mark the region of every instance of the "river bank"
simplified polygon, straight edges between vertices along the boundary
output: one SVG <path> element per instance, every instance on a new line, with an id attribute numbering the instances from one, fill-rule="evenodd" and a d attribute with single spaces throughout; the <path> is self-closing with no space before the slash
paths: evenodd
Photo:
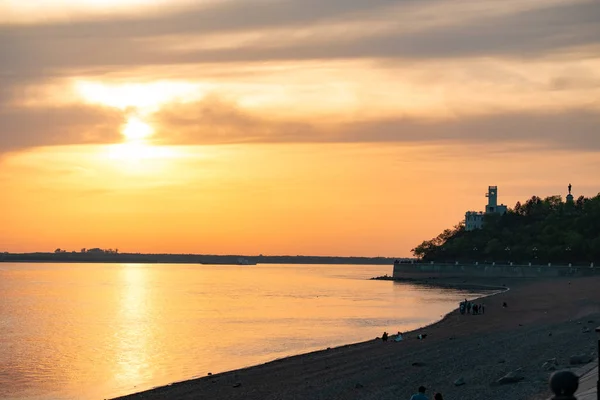
<path id="1" fill-rule="evenodd" d="M 436 391 L 442 392 L 447 399 L 527 399 L 547 391 L 547 380 L 550 372 L 541 367 L 546 360 L 556 358 L 559 369 L 567 366 L 572 355 L 594 353 L 596 344 L 592 329 L 600 322 L 600 277 L 566 279 L 559 278 L 542 281 L 505 279 L 480 281 L 472 280 L 436 280 L 436 284 L 457 284 L 499 286 L 508 286 L 511 290 L 480 300 L 487 306 L 485 315 L 461 315 L 455 310 L 436 324 L 405 334 L 405 340 L 401 342 L 375 340 L 291 357 L 257 366 L 175 384 L 120 398 L 125 399 L 186 399 L 199 398 L 222 399 L 390 399 L 409 398 L 419 385 L 427 386 L 430 396 Z M 521 368 L 524 381 L 508 385 L 497 385 L 496 381 L 506 374 Z M 467 384 L 459 386 L 453 383 L 460 378 Z M 418 340 L 417 335 L 427 333 L 426 340 Z M 507 308 L 501 307 L 504 302 L 508 304 Z"/>

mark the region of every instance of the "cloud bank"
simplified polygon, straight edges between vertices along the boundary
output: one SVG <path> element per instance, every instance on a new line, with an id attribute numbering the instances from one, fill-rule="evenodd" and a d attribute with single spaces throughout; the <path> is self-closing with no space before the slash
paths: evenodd
<path id="1" fill-rule="evenodd" d="M 274 117 L 268 110 L 251 112 L 231 101 L 219 100 L 219 95 L 191 104 L 171 104 L 152 117 L 160 143 L 330 142 L 380 142 L 509 143 L 520 142 L 546 147 L 597 151 L 600 146 L 597 131 L 599 110 L 600 78 L 592 66 L 600 64 L 600 5 L 597 1 L 527 0 L 518 1 L 472 0 L 457 2 L 450 0 L 245 0 L 219 2 L 169 10 L 159 14 L 134 13 L 112 19 L 87 17 L 66 22 L 0 23 L 0 152 L 45 145 L 80 143 L 105 143 L 117 141 L 124 114 L 118 110 L 84 104 L 23 106 L 18 100 L 23 94 L 23 88 L 52 80 L 90 76 L 100 79 L 106 74 L 117 73 L 136 81 L 138 69 L 168 68 L 175 77 L 182 68 L 193 69 L 192 80 L 207 81 L 206 66 L 231 70 L 249 65 L 320 63 L 325 66 L 335 61 L 361 60 L 391 71 L 380 79 L 411 80 L 406 71 L 414 71 L 424 64 L 440 63 L 439 77 L 419 84 L 419 88 L 439 92 L 451 107 L 458 97 L 483 96 L 499 98 L 498 86 L 490 85 L 488 91 L 478 89 L 490 82 L 511 88 L 515 101 L 505 94 L 507 106 L 517 102 L 520 95 L 535 86 L 541 102 L 537 109 L 512 107 L 498 109 L 482 103 L 480 113 L 460 113 L 442 119 L 408 114 L 400 110 L 376 118 L 353 110 L 331 119 L 307 114 L 302 117 Z M 512 74 L 487 78 L 477 89 L 457 84 L 457 78 L 442 69 L 446 62 L 462 65 L 471 82 L 482 82 L 474 61 L 484 59 L 503 60 Z M 527 60 L 570 66 L 547 81 L 539 83 L 535 74 L 517 66 Z M 238 84 L 250 83 L 257 77 L 241 73 L 235 79 Z M 355 85 L 367 91 L 374 83 L 356 78 Z M 544 108 L 543 99 L 550 98 L 564 107 Z M 575 67 L 581 60 L 591 63 L 586 67 Z M 294 82 L 290 81 L 279 82 L 283 88 Z M 314 84 L 327 83 L 315 78 Z"/>

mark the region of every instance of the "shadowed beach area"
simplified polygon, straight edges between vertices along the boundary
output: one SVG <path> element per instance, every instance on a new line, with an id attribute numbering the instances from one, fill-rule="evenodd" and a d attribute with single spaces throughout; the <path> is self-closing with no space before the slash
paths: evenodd
<path id="1" fill-rule="evenodd" d="M 569 365 L 571 357 L 581 355 L 597 357 L 597 341 L 593 329 L 600 324 L 600 277 L 564 278 L 539 281 L 507 279 L 463 280 L 435 280 L 436 285 L 465 285 L 508 286 L 511 290 L 479 300 L 485 304 L 485 315 L 461 315 L 457 309 L 437 323 L 405 334 L 402 342 L 374 340 L 291 357 L 252 367 L 183 382 L 120 398 L 125 399 L 242 399 L 253 400 L 286 399 L 409 399 L 421 384 L 427 387 L 427 395 L 432 399 L 434 392 L 441 392 L 445 399 L 541 399 L 549 397 L 548 380 L 553 368 L 560 369 L 582 367 Z M 498 384 L 497 380 L 514 371 L 524 379 L 516 383 Z M 416 337 L 423 333 L 428 335 L 423 341 Z M 458 386 L 454 384 L 458 379 L 465 383 Z"/>

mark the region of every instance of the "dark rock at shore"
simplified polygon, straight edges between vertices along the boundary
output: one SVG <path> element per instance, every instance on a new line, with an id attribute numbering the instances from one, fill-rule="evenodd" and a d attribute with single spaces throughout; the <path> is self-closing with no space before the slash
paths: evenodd
<path id="1" fill-rule="evenodd" d="M 556 358 L 553 358 L 548 360 L 542 365 L 542 369 L 546 371 L 554 371 L 557 369 L 558 363 Z"/>
<path id="2" fill-rule="evenodd" d="M 460 377 L 460 378 L 454 381 L 454 385 L 457 386 L 461 386 L 466 384 L 466 383 L 463 377 Z"/>
<path id="3" fill-rule="evenodd" d="M 520 368 L 516 370 L 510 372 L 498 380 L 497 383 L 502 385 L 504 384 L 508 384 L 517 383 L 525 379 Z"/>
<path id="4" fill-rule="evenodd" d="M 570 357 L 569 362 L 570 365 L 577 365 L 586 364 L 592 361 L 592 357 L 588 355 L 574 355 Z"/>
<path id="5" fill-rule="evenodd" d="M 364 385 L 360 383 L 356 383 L 355 386 L 356 389 L 360 389 L 364 387 Z"/>
<path id="6" fill-rule="evenodd" d="M 412 366 L 417 367 L 422 367 L 426 365 L 425 363 L 421 362 L 414 362 L 413 361 Z"/>

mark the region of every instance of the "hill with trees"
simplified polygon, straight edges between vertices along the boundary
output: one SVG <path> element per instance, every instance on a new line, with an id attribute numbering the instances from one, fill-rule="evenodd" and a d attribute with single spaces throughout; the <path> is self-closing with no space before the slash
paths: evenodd
<path id="1" fill-rule="evenodd" d="M 531 262 L 535 264 L 560 263 L 580 264 L 594 262 L 600 263 L 600 193 L 593 198 L 579 197 L 575 202 L 563 202 L 561 196 L 553 196 L 542 199 L 535 195 L 523 204 L 519 202 L 504 215 L 484 215 L 484 228 L 471 231 L 465 231 L 464 221 L 460 223 L 452 229 L 447 229 L 435 238 L 423 242 L 412 250 L 415 256 L 424 261 L 449 262 L 469 262 L 526 263 Z"/>

